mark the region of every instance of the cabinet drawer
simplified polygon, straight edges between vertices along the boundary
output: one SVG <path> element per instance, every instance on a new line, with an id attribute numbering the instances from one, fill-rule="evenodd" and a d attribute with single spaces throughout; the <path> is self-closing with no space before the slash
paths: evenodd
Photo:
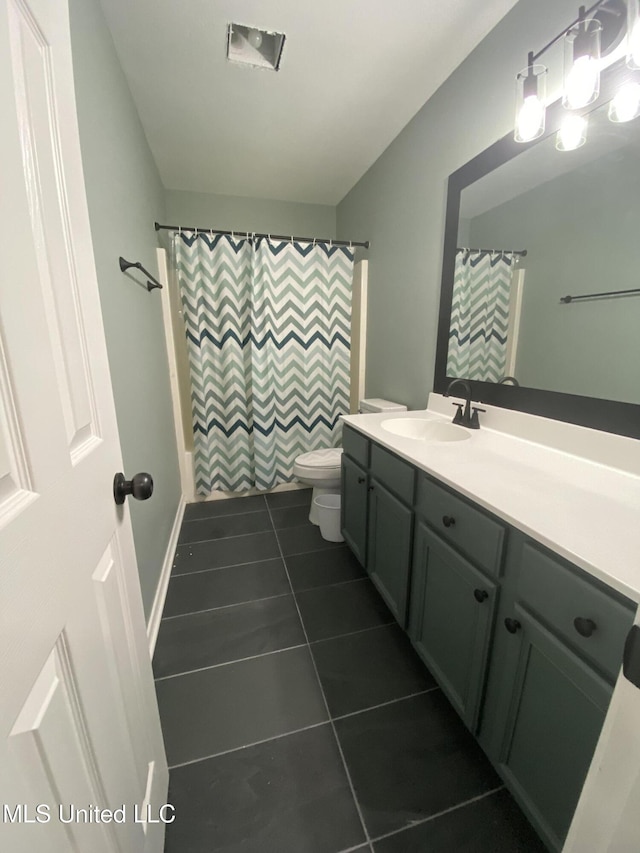
<path id="1" fill-rule="evenodd" d="M 374 477 L 407 504 L 413 504 L 415 469 L 409 464 L 400 459 L 378 445 L 374 443 L 371 449 L 371 472 Z"/>
<path id="2" fill-rule="evenodd" d="M 621 665 L 625 639 L 634 617 L 635 605 L 626 598 L 606 589 L 549 553 L 533 542 L 526 541 L 523 547 L 521 565 L 517 585 L 517 597 L 522 602 L 583 655 L 595 664 L 612 679 L 616 678 Z M 583 636 L 576 626 L 575 619 L 584 620 L 577 625 L 591 636 Z"/>
<path id="3" fill-rule="evenodd" d="M 369 441 L 366 437 L 344 425 L 342 435 L 343 451 L 362 466 L 368 469 L 369 461 Z"/>
<path id="4" fill-rule="evenodd" d="M 421 476 L 418 485 L 418 497 L 416 511 L 446 540 L 470 557 L 476 565 L 495 575 L 499 572 L 505 541 L 505 527 L 475 507 L 441 487 L 425 476 Z"/>

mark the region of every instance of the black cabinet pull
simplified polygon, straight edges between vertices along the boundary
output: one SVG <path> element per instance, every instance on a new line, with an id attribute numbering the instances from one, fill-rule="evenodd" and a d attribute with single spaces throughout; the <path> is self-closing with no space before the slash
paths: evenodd
<path id="1" fill-rule="evenodd" d="M 372 485 L 371 484 L 368 488 L 368 491 L 371 492 L 374 490 L 374 486 Z"/>
<path id="2" fill-rule="evenodd" d="M 576 630 L 582 637 L 587 638 L 591 637 L 597 626 L 595 622 L 590 618 L 576 617 L 573 624 Z"/>
<path id="3" fill-rule="evenodd" d="M 358 476 L 357 481 L 360 484 L 364 483 L 366 478 L 363 476 Z"/>
<path id="4" fill-rule="evenodd" d="M 507 617 L 504 621 L 505 626 L 508 632 L 514 634 L 521 628 L 521 623 L 516 619 L 511 618 Z"/>
<path id="5" fill-rule="evenodd" d="M 455 525 L 455 518 L 451 516 L 445 515 L 442 517 L 442 521 L 445 527 L 448 528 Z"/>
<path id="6" fill-rule="evenodd" d="M 485 590 L 479 589 L 474 589 L 474 596 L 477 602 L 480 603 L 484 602 L 488 597 L 489 593 Z"/>

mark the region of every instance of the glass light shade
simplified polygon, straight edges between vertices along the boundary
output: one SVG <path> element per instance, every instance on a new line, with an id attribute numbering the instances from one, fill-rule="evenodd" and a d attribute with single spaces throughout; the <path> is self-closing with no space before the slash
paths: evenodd
<path id="1" fill-rule="evenodd" d="M 640 69 L 640 0 L 627 0 L 627 64 L 629 68 L 637 70 Z"/>
<path id="2" fill-rule="evenodd" d="M 568 109 L 578 109 L 596 100 L 600 89 L 600 38 L 602 26 L 597 19 L 584 19 L 568 30 L 564 40 L 564 74 L 563 105 Z"/>
<path id="3" fill-rule="evenodd" d="M 572 114 L 566 116 L 563 120 L 560 128 L 557 133 L 555 146 L 558 151 L 569 151 L 574 150 L 580 147 L 586 142 L 587 128 L 588 123 L 586 117 Z"/>
<path id="4" fill-rule="evenodd" d="M 520 71 L 516 77 L 516 110 L 514 140 L 518 142 L 529 142 L 539 137 L 544 133 L 545 123 L 546 78 L 547 70 L 546 66 L 538 64 L 528 66 Z"/>
<path id="5" fill-rule="evenodd" d="M 619 123 L 630 121 L 640 115 L 640 83 L 631 81 L 624 84 L 609 104 L 609 109 L 608 116 L 611 121 Z"/>

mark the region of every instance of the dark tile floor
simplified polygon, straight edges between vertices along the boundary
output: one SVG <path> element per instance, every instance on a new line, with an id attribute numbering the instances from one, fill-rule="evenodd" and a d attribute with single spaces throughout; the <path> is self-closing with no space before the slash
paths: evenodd
<path id="1" fill-rule="evenodd" d="M 154 658 L 157 692 L 170 771 L 169 801 L 176 807 L 176 821 L 167 828 L 166 853 L 424 853 L 534 853 L 545 850 L 396 623 L 347 547 L 326 542 L 308 521 L 309 491 L 298 491 L 190 505 L 185 514 Z"/>

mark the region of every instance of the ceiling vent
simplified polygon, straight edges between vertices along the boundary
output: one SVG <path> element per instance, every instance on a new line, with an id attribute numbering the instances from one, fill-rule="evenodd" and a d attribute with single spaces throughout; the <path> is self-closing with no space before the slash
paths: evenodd
<path id="1" fill-rule="evenodd" d="M 228 25 L 227 38 L 227 57 L 230 61 L 256 67 L 278 71 L 285 39 L 285 34 L 262 30 L 252 27 L 233 23 Z"/>

